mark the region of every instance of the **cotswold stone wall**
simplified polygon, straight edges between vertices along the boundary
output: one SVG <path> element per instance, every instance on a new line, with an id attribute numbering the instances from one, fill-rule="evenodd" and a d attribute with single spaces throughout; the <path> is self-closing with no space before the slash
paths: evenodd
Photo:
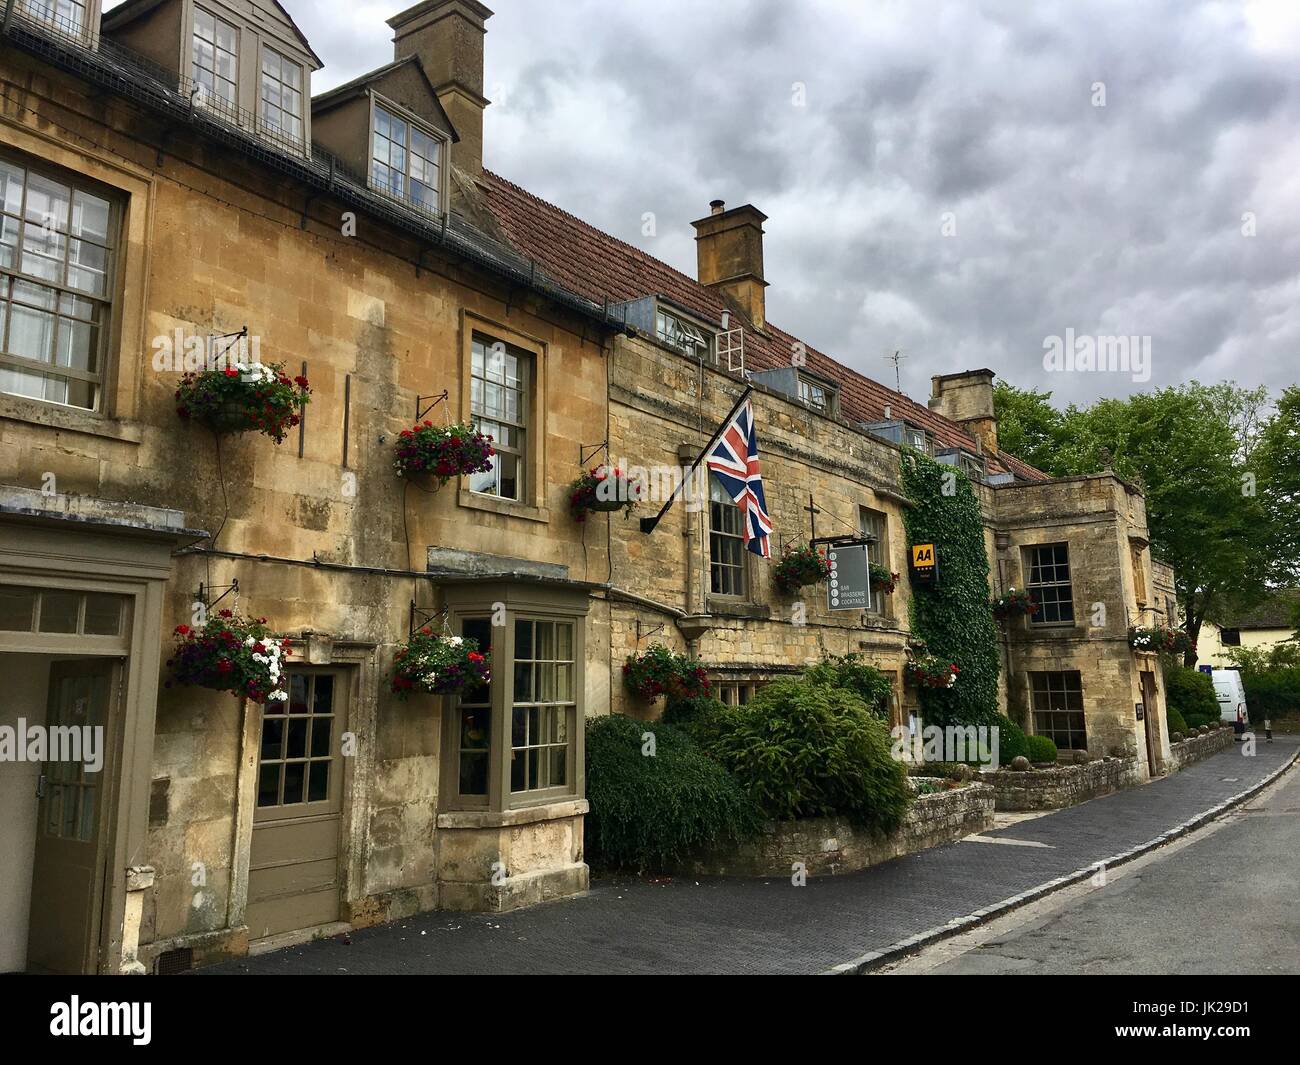
<path id="1" fill-rule="evenodd" d="M 801 863 L 809 876 L 848 873 L 961 838 L 991 827 L 994 812 L 993 789 L 984 783 L 973 783 L 957 789 L 914 797 L 900 826 L 888 836 L 874 835 L 840 817 L 767 823 L 760 838 L 737 846 L 709 851 L 689 862 L 683 872 L 693 875 L 757 876 L 791 876 L 796 863 Z"/>
<path id="2" fill-rule="evenodd" d="M 1232 728 L 1221 728 L 1204 735 L 1199 735 L 1185 739 L 1177 743 L 1171 744 L 1171 769 L 1176 770 L 1184 768 L 1219 752 L 1233 747 L 1235 742 L 1235 734 Z"/>
<path id="3" fill-rule="evenodd" d="M 1055 809 L 1072 805 L 1131 786 L 1142 779 L 1142 768 L 1137 758 L 1124 759 L 1109 757 L 1085 764 L 1019 772 L 1007 769 L 984 775 L 982 779 L 993 786 L 997 810 L 1010 812 Z"/>

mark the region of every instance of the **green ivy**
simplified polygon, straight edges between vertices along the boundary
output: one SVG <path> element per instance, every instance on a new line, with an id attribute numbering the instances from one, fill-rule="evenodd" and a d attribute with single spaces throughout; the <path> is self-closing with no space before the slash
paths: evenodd
<path id="1" fill-rule="evenodd" d="M 950 689 L 921 688 L 920 697 L 925 724 L 995 724 L 999 714 L 997 691 L 1000 666 L 997 629 L 990 608 L 989 570 L 979 503 L 967 476 L 955 467 L 944 465 L 914 452 L 902 458 L 903 487 L 913 505 L 903 511 L 909 544 L 934 543 L 938 560 L 938 587 L 913 583 L 911 607 L 912 634 L 926 643 L 928 653 L 960 667 L 959 681 Z M 945 483 L 956 489 L 951 495 L 944 495 Z"/>

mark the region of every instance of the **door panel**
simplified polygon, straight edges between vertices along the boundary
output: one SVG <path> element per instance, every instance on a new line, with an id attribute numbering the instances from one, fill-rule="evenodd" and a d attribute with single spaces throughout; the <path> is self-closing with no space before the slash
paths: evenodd
<path id="1" fill-rule="evenodd" d="M 338 754 L 341 736 L 346 727 L 346 675 L 340 672 L 289 671 L 289 701 L 268 704 L 263 709 L 250 862 L 247 920 L 250 937 L 256 939 L 338 920 L 340 912 L 340 850 L 343 764 Z"/>
<path id="2" fill-rule="evenodd" d="M 89 772 L 84 761 L 52 760 L 43 765 L 43 793 L 39 803 L 28 948 L 28 967 L 34 970 L 73 973 L 93 970 L 98 937 L 103 806 L 109 755 L 103 744 L 117 691 L 120 665 L 114 661 L 96 660 L 52 664 L 46 724 L 51 738 L 56 728 L 98 728 L 104 764 L 99 772 Z"/>

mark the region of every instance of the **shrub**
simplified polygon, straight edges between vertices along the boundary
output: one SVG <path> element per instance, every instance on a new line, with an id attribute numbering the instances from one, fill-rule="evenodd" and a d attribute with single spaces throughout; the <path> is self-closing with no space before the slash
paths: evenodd
<path id="1" fill-rule="evenodd" d="M 1164 672 L 1167 707 L 1177 712 L 1183 719 L 1186 726 L 1195 729 L 1203 725 L 1217 723 L 1220 719 L 1219 707 L 1210 675 L 1188 668 L 1170 665 Z"/>
<path id="2" fill-rule="evenodd" d="M 804 670 L 804 677 L 809 683 L 847 689 L 858 695 L 866 704 L 872 715 L 888 722 L 892 695 L 892 685 L 886 676 L 879 670 L 865 663 L 860 655 L 851 653 L 843 656 L 826 655 L 821 662 Z"/>
<path id="3" fill-rule="evenodd" d="M 1031 762 L 1056 762 L 1058 753 L 1057 747 L 1053 740 L 1045 736 L 1031 735 L 1026 737 L 1028 752 L 1027 756 Z"/>
<path id="4" fill-rule="evenodd" d="M 1172 735 L 1174 733 L 1186 733 L 1188 726 L 1186 722 L 1177 708 L 1167 704 L 1166 707 L 1166 716 L 1167 732 Z"/>
<path id="5" fill-rule="evenodd" d="M 1261 725 L 1265 719 L 1275 720 L 1300 711 L 1300 668 L 1281 668 L 1262 673 L 1242 673 L 1248 715 L 1252 724 Z"/>
<path id="6" fill-rule="evenodd" d="M 588 723 L 586 735 L 586 778 L 590 810 L 585 819 L 585 848 L 588 861 L 600 867 L 659 871 L 670 869 L 696 849 L 709 844 L 744 840 L 758 833 L 762 818 L 756 805 L 722 767 L 709 759 L 683 731 L 669 724 L 640 722 L 616 713 Z M 650 731 L 654 735 L 655 756 L 643 754 L 643 734 Z"/>
<path id="7" fill-rule="evenodd" d="M 1019 756 L 1028 757 L 1029 753 L 1028 738 L 1019 725 L 1006 716 L 999 716 L 995 723 L 999 728 L 999 765 L 1004 766 L 1009 765 L 1012 760 Z"/>
<path id="8" fill-rule="evenodd" d="M 768 818 L 780 819 L 842 815 L 859 824 L 883 833 L 897 826 L 905 811 L 908 798 L 904 767 L 890 756 L 890 733 L 855 692 L 796 680 L 781 680 L 763 687 L 746 706 L 730 709 L 720 720 L 720 730 L 709 746 L 709 753 L 734 775 Z"/>
<path id="9" fill-rule="evenodd" d="M 721 718 L 730 711 L 729 707 L 714 696 L 700 695 L 688 697 L 669 696 L 666 707 L 661 720 L 687 733 L 698 744 L 705 750 L 719 730 Z"/>

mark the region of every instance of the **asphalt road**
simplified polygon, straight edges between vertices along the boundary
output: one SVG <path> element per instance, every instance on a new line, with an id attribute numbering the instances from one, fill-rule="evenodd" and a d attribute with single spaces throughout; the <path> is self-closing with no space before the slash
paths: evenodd
<path id="1" fill-rule="evenodd" d="M 900 973 L 988 975 L 1014 974 L 1300 974 L 1300 764 L 1271 787 L 1174 848 L 1159 849 L 1099 887 L 1086 886 L 1039 905 L 1035 915 L 1004 920 L 1013 927 L 979 943 L 939 945 L 893 970 Z"/>

